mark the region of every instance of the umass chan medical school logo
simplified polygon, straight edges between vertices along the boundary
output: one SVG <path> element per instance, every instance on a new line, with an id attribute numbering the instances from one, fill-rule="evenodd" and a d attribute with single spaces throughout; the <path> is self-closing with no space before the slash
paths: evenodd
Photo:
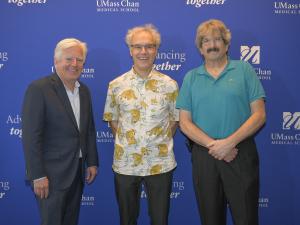
<path id="1" fill-rule="evenodd" d="M 245 46 L 241 46 L 240 48 L 241 56 L 241 60 L 248 61 L 252 63 L 253 64 L 260 64 L 260 46 L 251 46 L 253 47 Z"/>
<path id="2" fill-rule="evenodd" d="M 259 79 L 262 80 L 271 80 L 271 77 L 272 73 L 271 69 L 262 68 L 260 65 L 261 63 L 261 46 L 256 45 L 252 46 L 251 46 L 244 45 L 240 46 L 240 59 L 247 62 L 251 63 L 254 68 L 255 72 L 256 72 Z"/>
<path id="3" fill-rule="evenodd" d="M 283 112 L 283 130 L 289 130 L 291 129 L 300 130 L 300 112 L 293 112 L 295 113 L 287 112 Z"/>
<path id="4" fill-rule="evenodd" d="M 136 0 L 96 0 L 97 12 L 106 13 L 138 13 L 140 8 L 140 2 Z"/>
<path id="5" fill-rule="evenodd" d="M 300 15 L 300 3 L 297 3 L 297 1 L 293 2 L 293 3 L 289 1 L 275 1 L 273 5 L 274 10 L 274 14 L 281 15 Z"/>
<path id="6" fill-rule="evenodd" d="M 282 115 L 282 132 L 272 133 L 271 134 L 271 143 L 277 145 L 300 145 L 300 112 L 283 112 Z"/>
<path id="7" fill-rule="evenodd" d="M 92 67 L 88 67 L 90 68 L 83 68 L 80 78 L 87 79 L 94 79 L 95 77 L 96 69 Z M 53 65 L 51 68 L 52 73 L 56 72 L 55 71 L 55 67 Z"/>
<path id="8" fill-rule="evenodd" d="M 106 122 L 106 127 L 96 131 L 96 139 L 98 143 L 114 143 L 114 137 L 108 122 Z"/>

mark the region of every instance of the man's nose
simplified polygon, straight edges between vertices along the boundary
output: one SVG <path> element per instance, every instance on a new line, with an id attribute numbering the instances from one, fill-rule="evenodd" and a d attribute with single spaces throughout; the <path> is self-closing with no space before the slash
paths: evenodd
<path id="1" fill-rule="evenodd" d="M 71 65 L 75 66 L 79 64 L 80 63 L 78 59 L 76 58 L 72 58 Z"/>
<path id="2" fill-rule="evenodd" d="M 141 52 L 142 53 L 146 53 L 147 51 L 145 46 L 142 46 L 141 49 L 140 53 Z"/>

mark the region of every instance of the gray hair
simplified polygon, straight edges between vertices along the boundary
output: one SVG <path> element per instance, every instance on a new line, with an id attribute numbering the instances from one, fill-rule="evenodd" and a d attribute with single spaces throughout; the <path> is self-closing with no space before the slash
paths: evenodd
<path id="1" fill-rule="evenodd" d="M 87 53 L 87 46 L 85 42 L 81 42 L 80 40 L 73 38 L 66 38 L 57 43 L 56 47 L 54 51 L 54 58 L 56 59 L 60 59 L 64 50 L 69 48 L 72 47 L 78 46 L 82 49 L 84 60 L 85 61 Z"/>
<path id="2" fill-rule="evenodd" d="M 155 26 L 151 24 L 145 24 L 145 25 L 133 27 L 133 28 L 128 30 L 126 35 L 125 40 L 129 48 L 132 43 L 132 39 L 135 34 L 144 31 L 150 33 L 155 41 L 155 44 L 158 48 L 161 42 L 161 38 L 160 34 Z"/>

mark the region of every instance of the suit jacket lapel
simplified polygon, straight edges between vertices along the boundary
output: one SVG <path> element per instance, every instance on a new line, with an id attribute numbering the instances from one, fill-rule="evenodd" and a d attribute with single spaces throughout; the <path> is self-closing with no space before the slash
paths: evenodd
<path id="1" fill-rule="evenodd" d="M 68 115 L 76 129 L 79 130 L 77 124 L 75 116 L 70 102 L 64 86 L 61 80 L 60 79 L 57 74 L 53 74 L 53 75 L 51 78 L 51 79 L 53 83 L 54 88 L 60 100 L 64 106 Z"/>

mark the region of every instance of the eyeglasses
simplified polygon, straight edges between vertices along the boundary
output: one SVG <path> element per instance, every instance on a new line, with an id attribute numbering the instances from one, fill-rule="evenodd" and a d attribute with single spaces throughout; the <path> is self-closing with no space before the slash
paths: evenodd
<path id="1" fill-rule="evenodd" d="M 152 51 L 156 49 L 156 45 L 154 44 L 147 44 L 143 45 L 139 44 L 133 44 L 135 45 L 130 45 L 130 47 L 137 51 L 142 51 L 143 47 L 145 50 L 146 51 Z"/>
<path id="2" fill-rule="evenodd" d="M 212 39 L 204 38 L 203 37 L 202 43 L 203 45 L 207 45 L 211 43 L 221 44 L 219 43 L 223 42 L 223 38 L 221 37 L 217 37 Z"/>
<path id="3" fill-rule="evenodd" d="M 82 58 L 72 57 L 66 57 L 65 59 L 67 63 L 72 63 L 75 59 L 76 63 L 80 64 L 84 64 L 84 60 Z"/>

